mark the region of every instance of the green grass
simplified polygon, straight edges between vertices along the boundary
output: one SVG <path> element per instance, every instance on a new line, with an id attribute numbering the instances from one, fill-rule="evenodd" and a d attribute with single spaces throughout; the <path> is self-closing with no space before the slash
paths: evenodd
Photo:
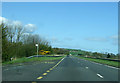
<path id="1" fill-rule="evenodd" d="M 27 58 L 26 57 L 20 58 L 16 60 L 6 62 L 2 63 L 2 65 L 13 64 L 22 63 L 27 62 L 40 61 L 55 60 L 58 60 L 63 58 L 64 56 L 60 57 L 39 57 Z"/>
<path id="2" fill-rule="evenodd" d="M 96 59 L 89 58 L 81 57 L 77 56 L 78 58 L 86 60 L 91 61 L 98 63 L 104 64 L 115 67 L 119 67 L 118 63 L 120 62 L 110 61 L 106 60 Z"/>

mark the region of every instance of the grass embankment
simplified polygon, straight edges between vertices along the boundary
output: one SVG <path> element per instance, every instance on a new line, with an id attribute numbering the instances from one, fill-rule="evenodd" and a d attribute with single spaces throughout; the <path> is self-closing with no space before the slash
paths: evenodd
<path id="1" fill-rule="evenodd" d="M 90 61 L 93 61 L 94 62 L 103 64 L 115 67 L 119 67 L 119 63 L 118 65 L 119 62 L 111 61 L 106 60 L 96 59 L 91 58 L 81 57 L 77 56 L 78 58 Z"/>
<path id="2" fill-rule="evenodd" d="M 65 56 L 60 56 L 62 57 L 39 57 L 27 58 L 26 57 L 20 58 L 15 60 L 2 63 L 3 65 L 12 64 L 22 63 L 27 62 L 40 61 L 48 61 L 52 60 L 50 61 L 54 60 L 58 60 L 63 58 Z"/>

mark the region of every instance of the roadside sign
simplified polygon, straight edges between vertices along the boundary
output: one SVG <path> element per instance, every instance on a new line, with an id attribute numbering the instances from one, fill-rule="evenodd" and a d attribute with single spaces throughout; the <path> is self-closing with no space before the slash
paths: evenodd
<path id="1" fill-rule="evenodd" d="M 35 45 L 38 46 L 38 44 Z"/>

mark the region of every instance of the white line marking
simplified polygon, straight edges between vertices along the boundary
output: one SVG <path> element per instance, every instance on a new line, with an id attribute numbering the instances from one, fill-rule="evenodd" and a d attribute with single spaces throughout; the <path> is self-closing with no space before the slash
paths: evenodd
<path id="1" fill-rule="evenodd" d="M 119 69 L 119 68 L 114 67 L 106 65 L 104 65 L 110 68 Z"/>
<path id="2" fill-rule="evenodd" d="M 9 69 L 6 69 L 2 71 L 7 71 Z"/>
<path id="3" fill-rule="evenodd" d="M 118 69 L 120 68 L 110 66 L 108 65 L 103 64 L 90 61 L 92 63 L 100 65 L 103 65 L 110 68 Z"/>
<path id="4" fill-rule="evenodd" d="M 101 78 L 103 78 L 103 76 L 99 74 L 96 75 L 99 76 Z"/>
<path id="5" fill-rule="evenodd" d="M 84 67 L 87 69 L 88 69 L 88 67 Z"/>

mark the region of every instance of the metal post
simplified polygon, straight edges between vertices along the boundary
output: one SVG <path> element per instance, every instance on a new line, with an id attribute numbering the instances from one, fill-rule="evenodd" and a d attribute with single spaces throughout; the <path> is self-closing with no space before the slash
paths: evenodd
<path id="1" fill-rule="evenodd" d="M 37 47 L 37 57 L 38 55 L 38 45 Z"/>
<path id="2" fill-rule="evenodd" d="M 38 44 L 36 44 L 37 48 L 37 57 L 38 55 Z"/>

